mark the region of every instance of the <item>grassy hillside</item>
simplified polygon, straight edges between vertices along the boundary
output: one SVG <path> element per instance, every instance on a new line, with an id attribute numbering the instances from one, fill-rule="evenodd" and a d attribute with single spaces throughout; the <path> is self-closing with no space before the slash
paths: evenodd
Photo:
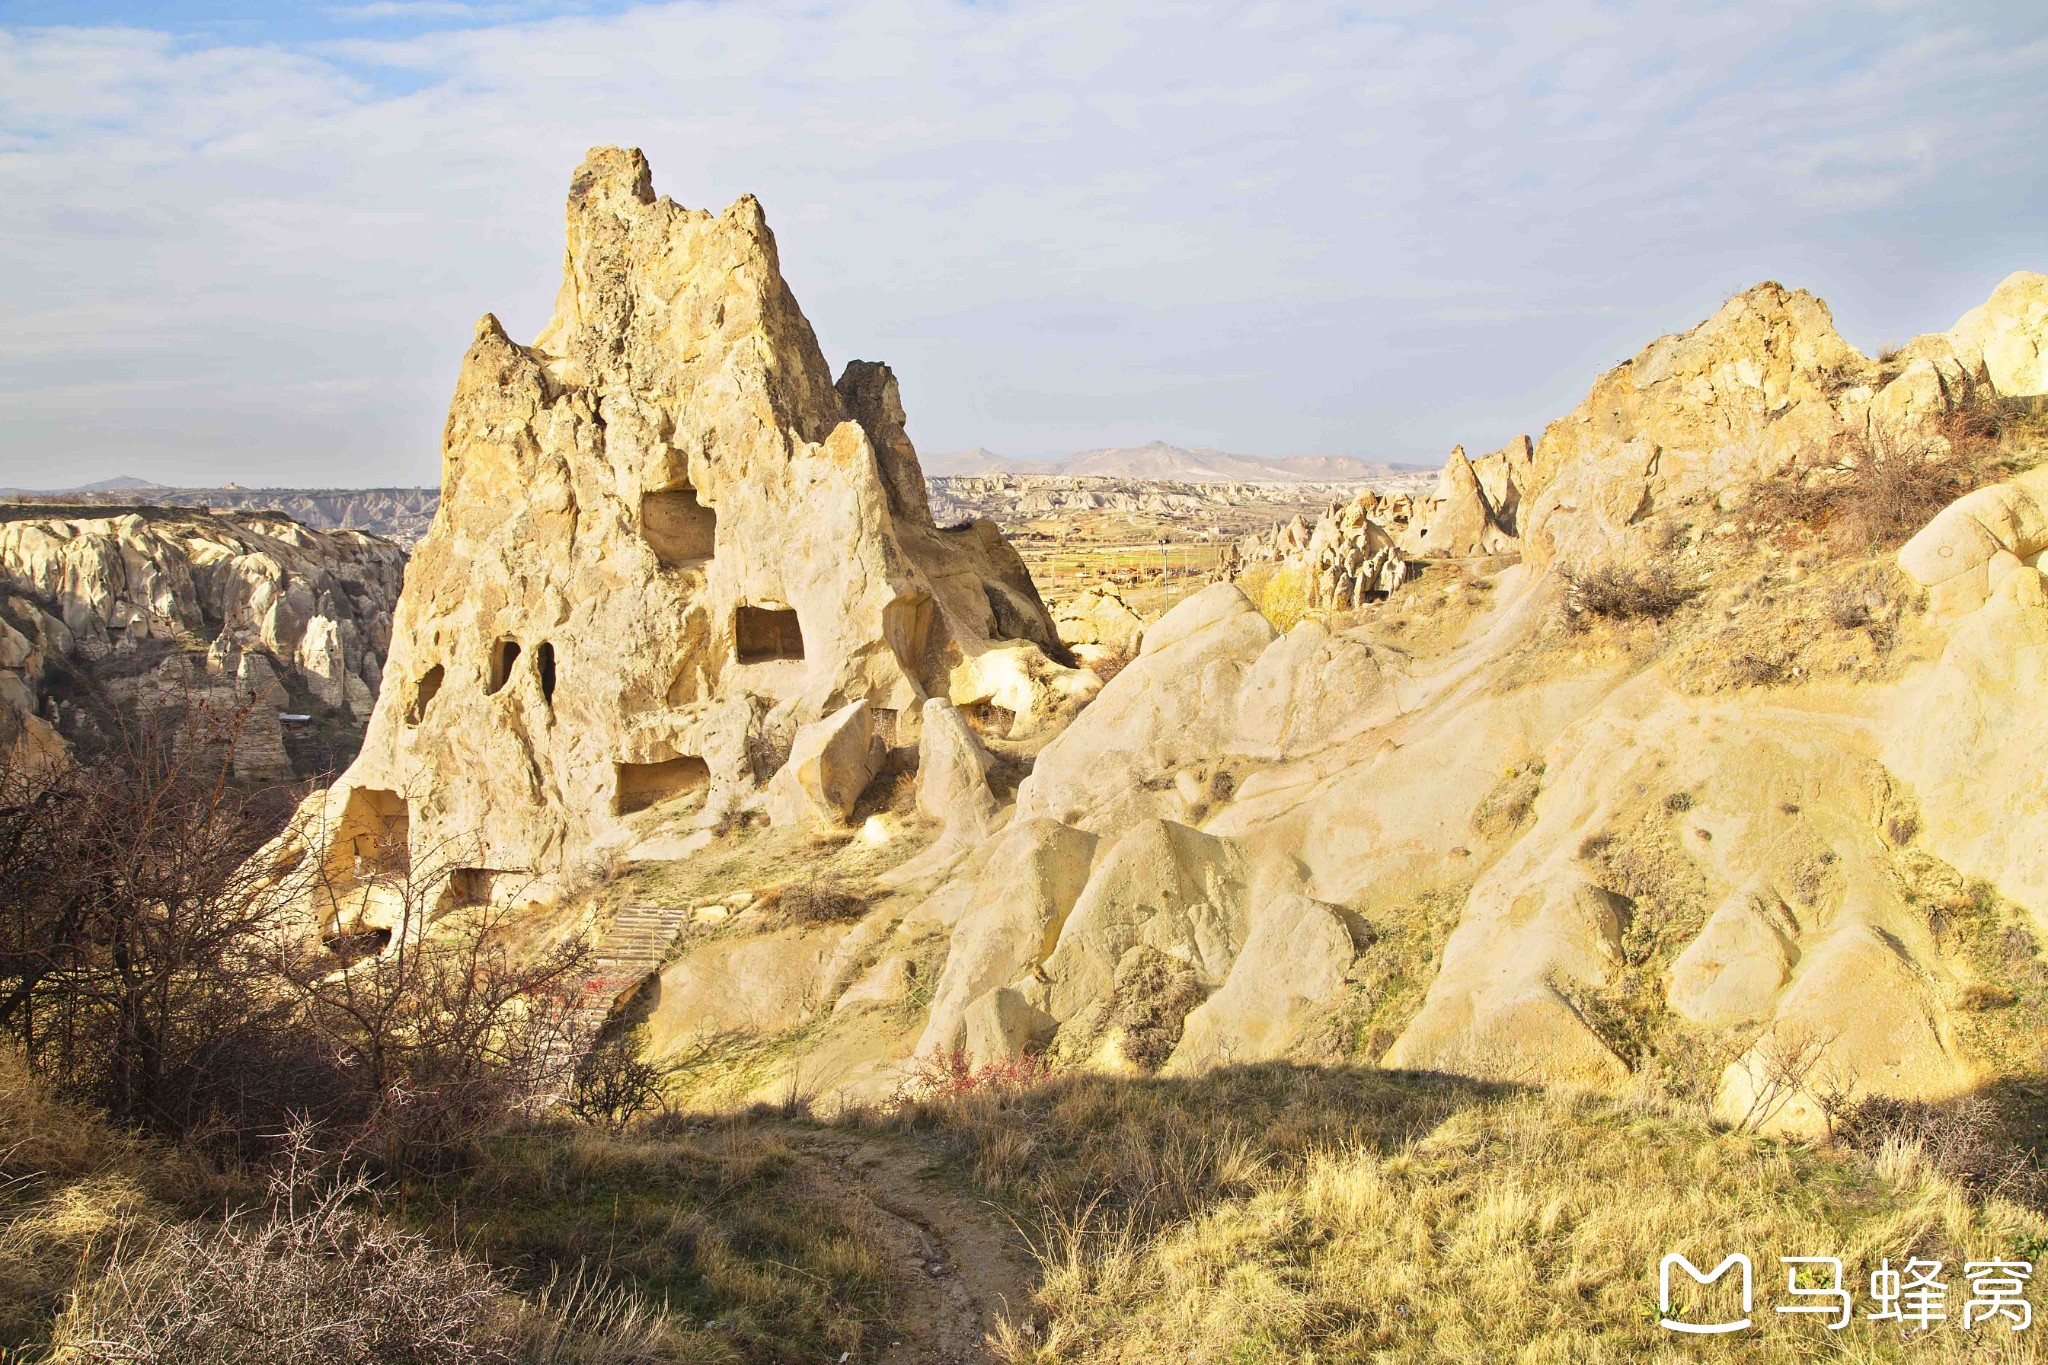
<path id="1" fill-rule="evenodd" d="M 1870 1134 L 1869 1150 L 1819 1149 L 1729 1134 L 1667 1109 L 1586 1096 L 1485 1087 L 1416 1075 L 1271 1066 L 1174 1081 L 1072 1076 L 1026 1092 L 980 1090 L 904 1112 L 904 1127 L 940 1134 L 977 1181 L 1021 1219 L 1043 1249 L 1045 1332 L 1005 1343 L 1010 1362 L 1630 1361 L 1695 1355 L 1659 1324 L 1657 1264 L 1666 1253 L 1683 1253 L 1704 1269 L 1739 1250 L 1756 1265 L 1754 1329 L 1709 1345 L 1715 1360 L 2041 1359 L 2034 1332 L 2014 1334 L 2004 1322 L 1963 1333 L 1964 1260 L 2037 1259 L 2048 1246 L 2048 1220 L 2008 1200 L 1969 1189 L 1953 1124 Z M 1950 1283 L 1950 1320 L 1919 1336 L 1863 1320 L 1869 1272 L 1886 1256 L 1898 1267 L 1908 1255 L 1943 1260 Z M 1812 1316 L 1778 1315 L 1787 1276 L 1778 1256 L 1839 1256 L 1858 1299 L 1857 1320 L 1833 1333 Z M 1729 1305 L 1717 1296 L 1679 1300 L 1700 1315 Z"/>

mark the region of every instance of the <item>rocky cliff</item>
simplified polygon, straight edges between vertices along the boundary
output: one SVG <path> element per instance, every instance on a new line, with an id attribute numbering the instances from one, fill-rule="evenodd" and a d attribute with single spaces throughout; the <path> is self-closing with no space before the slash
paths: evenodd
<path id="1" fill-rule="evenodd" d="M 1519 552 L 1535 569 L 1558 565 L 1574 573 L 1655 557 L 1679 534 L 1726 509 L 1762 480 L 1799 479 L 1842 463 L 1859 443 L 1944 441 L 1943 420 L 1983 399 L 2031 399 L 2047 388 L 2040 357 L 2048 332 L 2048 276 L 2019 271 L 1947 332 L 1925 335 L 1877 360 L 1867 357 L 1839 336 L 1823 301 L 1769 281 L 1737 295 L 1695 329 L 1659 339 L 1600 378 L 1576 409 L 1548 425 L 1539 441 L 1523 436 L 1476 460 L 1454 448 L 1430 496 L 1413 497 L 1368 490 L 1314 524 L 1286 524 L 1238 543 L 1226 567 L 1239 572 L 1263 563 L 1305 569 L 1319 604 L 1356 604 L 1404 580 L 1375 556 L 1390 542 L 1406 560 Z"/>
<path id="2" fill-rule="evenodd" d="M 894 377 L 885 365 L 855 360 L 835 379 L 784 280 L 762 206 L 747 196 L 717 215 L 657 197 L 638 151 L 595 149 L 571 181 L 563 278 L 553 318 L 532 345 L 517 344 L 487 315 L 465 356 L 444 432 L 441 508 L 406 572 L 382 694 L 361 755 L 325 804 L 314 840 L 338 848 L 374 824 L 380 843 L 409 850 L 413 867 L 460 862 L 463 885 L 498 873 L 545 880 L 598 853 L 631 847 L 658 807 L 715 829 L 756 810 L 780 822 L 835 824 L 890 745 L 913 742 L 927 698 L 1001 703 L 1020 731 L 1047 725 L 1097 684 L 1070 666 L 1023 564 L 988 521 L 941 529 L 933 520 Z M 338 898 L 375 918 L 352 883 Z"/>
<path id="3" fill-rule="evenodd" d="M 1912 468 L 1941 473 L 1974 414 L 2019 411 L 2038 394 L 2041 276 L 2015 276 L 1976 320 L 1873 361 L 1842 342 L 1817 299 L 1768 284 L 1739 296 L 1698 329 L 1653 343 L 1544 434 L 1473 461 L 1457 451 L 1432 498 L 1358 500 L 1293 538 L 1304 555 L 1368 551 L 1424 575 L 1402 598 L 1398 644 L 1358 595 L 1360 565 L 1314 562 L 1348 576 L 1350 617 L 1277 629 L 1229 582 L 1209 586 L 1145 628 L 1136 657 L 1037 752 L 1009 799 L 957 728 L 928 723 L 917 818 L 943 828 L 935 847 L 877 879 L 874 906 L 858 924 L 717 939 L 729 976 L 688 954 L 664 983 L 664 1038 L 741 1028 L 760 999 L 743 982 L 776 979 L 772 1031 L 801 1030 L 804 1084 L 849 1096 L 887 1092 L 905 1054 L 999 1057 L 1040 1048 L 1079 1065 L 1173 1072 L 1268 1058 L 1341 1059 L 1522 1081 L 1646 1087 L 1715 1106 L 1732 1123 L 1810 1131 L 1867 1093 L 1937 1101 L 2001 1076 L 2046 1010 L 2034 964 L 2048 935 L 2048 885 L 2031 832 L 2048 816 L 2039 788 L 2048 495 L 2032 473 L 1976 491 L 1940 514 L 1892 560 L 1787 494 L 1853 481 L 1891 432 L 1913 437 Z M 1605 569 L 1623 584 L 1667 584 L 1654 600 L 1593 600 L 1565 589 Z M 2000 448 L 2008 468 L 2048 458 L 2048 441 L 2022 433 Z M 1442 594 L 1425 568 L 1441 557 L 1467 566 Z M 1455 621 L 1423 649 L 1412 625 Z"/>
<path id="4" fill-rule="evenodd" d="M 293 710 L 357 733 L 374 706 L 405 560 L 397 545 L 357 532 L 318 532 L 275 514 L 223 515 L 150 506 L 65 508 L 17 504 L 0 508 L 0 701 L 9 712 L 0 740 L 50 746 L 55 736 L 92 728 L 104 705 L 171 704 L 200 696 L 229 709 L 255 703 L 236 751 L 236 768 L 247 777 L 270 780 L 293 775 L 278 714 Z M 316 771 L 323 757 L 309 744 L 297 768 Z"/>

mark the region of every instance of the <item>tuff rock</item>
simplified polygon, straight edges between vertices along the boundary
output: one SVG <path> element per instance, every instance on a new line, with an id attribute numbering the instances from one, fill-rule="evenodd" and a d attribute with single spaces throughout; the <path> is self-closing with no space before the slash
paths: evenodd
<path id="1" fill-rule="evenodd" d="M 858 705 L 884 743 L 909 743 L 927 697 L 983 702 L 1001 685 L 1020 725 L 1045 724 L 1090 692 L 1092 676 L 1061 666 L 1061 645 L 1022 561 L 988 522 L 943 529 L 932 523 L 894 375 L 884 365 L 855 361 L 835 380 L 780 271 L 775 239 L 751 195 L 715 215 L 658 197 L 639 151 L 596 148 L 570 182 L 563 280 L 552 319 L 529 346 L 485 316 L 463 361 L 443 438 L 442 501 L 412 560 L 394 620 L 386 678 L 361 753 L 333 792 L 317 845 L 378 812 L 418 867 L 424 859 L 528 876 L 554 876 L 594 853 L 631 844 L 649 807 L 712 821 L 767 802 L 762 789 L 803 727 Z M 773 807 L 788 818 L 790 782 L 824 813 L 843 808 L 855 764 L 785 783 Z M 991 652 L 1007 656 L 1002 668 L 976 667 Z M 350 900 L 344 883 L 326 917 Z"/>

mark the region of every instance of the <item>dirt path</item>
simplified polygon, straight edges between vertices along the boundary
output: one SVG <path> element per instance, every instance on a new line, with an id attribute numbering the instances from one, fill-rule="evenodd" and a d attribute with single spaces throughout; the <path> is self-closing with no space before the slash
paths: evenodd
<path id="1" fill-rule="evenodd" d="M 931 1159 L 911 1141 L 867 1138 L 852 1133 L 810 1131 L 791 1138 L 818 1178 L 871 1210 L 907 1297 L 881 1359 L 887 1365 L 975 1365 L 996 1360 L 986 1343 L 1003 1318 L 1028 1331 L 1033 1330 L 1031 1295 L 1039 1279 L 1023 1239 L 999 1212 L 935 1179 Z"/>

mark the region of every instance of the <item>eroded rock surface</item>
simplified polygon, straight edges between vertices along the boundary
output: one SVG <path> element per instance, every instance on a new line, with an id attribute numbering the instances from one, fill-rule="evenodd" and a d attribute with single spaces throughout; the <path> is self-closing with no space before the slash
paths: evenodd
<path id="1" fill-rule="evenodd" d="M 25 504 L 0 507 L 0 703 L 14 715 L 3 727 L 39 749 L 50 750 L 56 734 L 96 723 L 63 680 L 69 671 L 94 679 L 114 705 L 181 706 L 199 702 L 223 714 L 248 710 L 234 754 L 238 773 L 255 780 L 291 777 L 279 716 L 299 705 L 330 707 L 343 727 L 369 716 L 378 690 L 405 563 L 405 553 L 392 543 L 355 531 L 314 531 L 280 515 L 155 508 L 57 508 Z"/>
<path id="2" fill-rule="evenodd" d="M 554 876 L 596 851 L 632 842 L 640 812 L 657 807 L 717 822 L 758 804 L 803 728 L 857 706 L 881 745 L 911 743 L 927 697 L 983 702 L 1001 685 L 1021 727 L 1047 723 L 1092 690 L 1092 676 L 1055 662 L 1064 652 L 1021 560 L 986 521 L 943 530 L 931 519 L 895 380 L 885 365 L 855 361 L 835 380 L 783 276 L 761 205 L 746 196 L 718 215 L 658 198 L 639 152 L 600 147 L 577 170 L 569 192 L 564 277 L 553 318 L 530 346 L 515 342 L 487 315 L 464 359 L 444 433 L 442 503 L 413 560 L 395 618 L 387 677 L 362 753 L 340 787 L 402 812 L 413 861 L 459 846 L 463 866 Z M 800 785 L 815 816 L 844 815 L 858 765 L 835 755 Z"/>

